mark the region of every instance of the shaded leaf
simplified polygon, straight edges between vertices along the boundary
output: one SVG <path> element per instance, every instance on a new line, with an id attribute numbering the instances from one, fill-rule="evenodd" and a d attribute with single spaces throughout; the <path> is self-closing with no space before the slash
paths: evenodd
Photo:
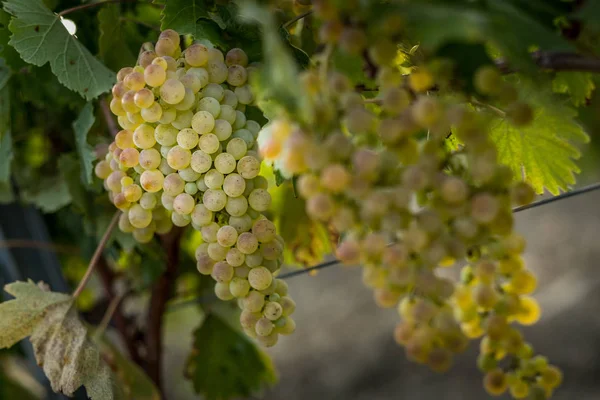
<path id="1" fill-rule="evenodd" d="M 71 396 L 80 386 L 84 385 L 90 398 L 94 400 L 110 400 L 115 399 L 111 373 L 108 367 L 101 359 L 98 349 L 87 337 L 87 330 L 79 319 L 74 304 L 74 299 L 69 295 L 51 292 L 31 282 L 16 282 L 5 286 L 5 290 L 16 298 L 0 305 L 0 348 L 9 347 L 29 335 L 37 363 L 42 367 L 51 384 L 53 390 Z"/>
<path id="2" fill-rule="evenodd" d="M 161 400 L 160 392 L 152 381 L 138 365 L 134 363 L 126 357 L 116 348 L 106 340 L 99 340 L 98 343 L 103 353 L 106 354 L 113 372 L 113 375 L 117 385 L 123 393 L 125 399 L 146 400 Z"/>
<path id="3" fill-rule="evenodd" d="M 75 139 L 78 153 L 83 169 L 82 173 L 83 181 L 89 185 L 93 183 L 92 175 L 93 171 L 93 163 L 95 159 L 95 155 L 92 146 L 87 143 L 87 135 L 95 121 L 92 102 L 88 102 L 84 107 L 76 120 L 72 124 L 75 134 Z"/>
<path id="4" fill-rule="evenodd" d="M 0 89 L 0 203 L 7 202 L 11 202 L 13 198 L 12 190 L 10 180 L 11 170 L 11 164 L 14 154 L 13 155 L 12 139 L 10 121 L 10 101 L 9 88 L 6 86 Z"/>
<path id="5" fill-rule="evenodd" d="M 46 213 L 52 213 L 71 203 L 72 200 L 67 183 L 61 176 L 56 176 L 52 177 L 46 178 L 33 187 L 23 188 L 20 193 L 22 200 L 28 203 L 32 203 Z"/>
<path id="6" fill-rule="evenodd" d="M 493 125 L 490 137 L 495 143 L 498 149 L 499 161 L 511 167 L 516 178 L 525 180 L 531 184 L 538 193 L 542 193 L 545 189 L 556 195 L 562 190 L 567 190 L 568 186 L 575 183 L 574 173 L 581 172 L 574 161 L 582 155 L 576 145 L 588 142 L 589 138 L 582 128 L 574 119 L 577 114 L 575 110 L 552 100 L 552 96 L 547 93 L 541 93 L 531 87 L 522 94 L 534 108 L 534 119 L 531 124 L 525 127 L 516 127 L 510 124 L 505 120 L 499 120 Z M 521 87 L 525 86 L 522 82 Z"/>
<path id="7" fill-rule="evenodd" d="M 593 77 L 592 73 L 578 72 L 563 71 L 561 72 L 557 72 L 552 83 L 552 85 L 554 92 L 559 93 L 569 94 L 572 102 L 575 106 L 579 106 L 585 104 L 586 100 L 590 98 L 595 88 Z"/>
<path id="8" fill-rule="evenodd" d="M 126 66 L 130 66 L 136 64 L 136 57 L 127 44 L 125 28 L 125 24 L 118 21 L 121 16 L 119 6 L 110 4 L 102 7 L 97 16 L 99 24 L 100 35 L 99 38 L 99 56 L 109 68 L 116 71 Z"/>
<path id="9" fill-rule="evenodd" d="M 39 66 L 49 63 L 53 72 L 64 86 L 77 92 L 88 100 L 92 99 L 109 90 L 115 81 L 115 74 L 94 57 L 74 36 L 70 35 L 61 22 L 59 16 L 48 9 L 41 0 L 9 0 L 4 2 L 4 9 L 14 16 L 10 22 L 9 29 L 13 34 L 9 42 L 19 53 L 26 62 Z"/>
<path id="10" fill-rule="evenodd" d="M 217 22 L 213 21 L 208 11 L 208 8 L 204 0 L 169 0 L 166 4 L 162 12 L 161 27 L 162 30 L 169 29 L 174 29 L 180 34 L 190 34 L 199 40 L 203 39 L 207 39 L 214 45 L 221 47 L 226 47 L 221 31 Z"/>
<path id="11" fill-rule="evenodd" d="M 241 332 L 232 328 L 219 317 L 213 314 L 209 314 L 201 325 L 195 332 L 194 348 L 187 362 L 186 371 L 186 377 L 192 381 L 196 393 L 203 395 L 206 400 L 217 400 L 249 396 L 266 385 L 272 384 L 277 381 L 271 360 L 252 342 Z"/>
<path id="12" fill-rule="evenodd" d="M 23 60 L 20 57 L 17 51 L 13 47 L 9 45 L 10 36 L 10 32 L 8 28 L 10 22 L 11 16 L 7 12 L 0 8 L 0 57 L 4 59 L 9 68 L 15 71 L 24 66 L 25 64 Z"/>

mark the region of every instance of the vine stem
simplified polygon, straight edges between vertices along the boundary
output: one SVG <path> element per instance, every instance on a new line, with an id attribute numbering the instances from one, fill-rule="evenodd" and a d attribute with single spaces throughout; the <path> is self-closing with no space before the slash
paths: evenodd
<path id="1" fill-rule="evenodd" d="M 95 338 L 100 338 L 104 333 L 108 327 L 115 313 L 118 309 L 121 301 L 122 301 L 124 297 L 123 293 L 114 297 L 109 304 L 105 313 L 94 334 Z"/>
<path id="2" fill-rule="evenodd" d="M 103 5 L 105 4 L 118 3 L 130 3 L 139 2 L 139 0 L 106 0 L 94 3 L 90 3 L 81 5 L 66 9 L 58 13 L 57 15 L 62 16 L 78 11 L 85 9 Z M 151 2 L 143 2 L 156 7 L 163 8 L 159 5 L 155 4 Z"/>
<path id="3" fill-rule="evenodd" d="M 296 16 L 290 20 L 288 22 L 284 23 L 282 27 L 285 29 L 289 28 L 292 25 L 302 19 L 310 15 L 315 11 L 311 9 L 303 13 Z"/>
<path id="4" fill-rule="evenodd" d="M 112 232 L 116 226 L 118 222 L 121 211 L 117 211 L 113 217 L 111 222 L 107 228 L 92 257 L 90 261 L 85 274 L 72 296 L 75 300 L 79 296 L 84 289 L 90 279 L 106 245 L 110 237 Z"/>

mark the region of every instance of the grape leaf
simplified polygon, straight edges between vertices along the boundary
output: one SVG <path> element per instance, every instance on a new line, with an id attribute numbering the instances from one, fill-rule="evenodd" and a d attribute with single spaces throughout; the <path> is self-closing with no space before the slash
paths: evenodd
<path id="1" fill-rule="evenodd" d="M 271 186 L 270 191 L 273 200 L 271 209 L 275 217 L 275 222 L 279 234 L 283 237 L 286 244 L 284 252 L 285 261 L 287 264 L 308 266 L 318 262 L 333 251 L 328 231 L 325 225 L 308 217 L 304 199 L 297 197 L 294 192 L 293 182 L 287 181 L 277 187 Z"/>
<path id="2" fill-rule="evenodd" d="M 195 333 L 194 347 L 188 359 L 186 369 L 186 377 L 192 381 L 196 393 L 201 394 L 207 400 L 219 400 L 237 397 L 246 397 L 259 390 L 264 385 L 272 384 L 277 381 L 271 360 L 242 333 L 234 329 L 219 317 L 210 313 Z"/>
<path id="3" fill-rule="evenodd" d="M 9 45 L 10 36 L 10 32 L 8 28 L 10 22 L 11 16 L 7 12 L 0 8 L 0 57 L 4 58 L 9 67 L 14 71 L 18 70 L 25 65 L 25 64 L 17 52 L 13 47 Z"/>
<path id="4" fill-rule="evenodd" d="M 575 106 L 579 106 L 585 104 L 586 100 L 590 98 L 595 88 L 593 77 L 591 73 L 579 72 L 563 71 L 561 72 L 557 72 L 552 83 L 554 92 L 569 94 L 572 102 Z"/>
<path id="5" fill-rule="evenodd" d="M 87 330 L 79 319 L 74 304 L 74 299 L 68 295 L 48 291 L 33 282 L 16 282 L 5 286 L 5 291 L 16 298 L 0 304 L 0 348 L 9 347 L 28 336 L 32 344 L 36 360 L 43 369 L 51 384 L 53 390 L 71 396 L 82 385 L 86 387 L 88 395 L 92 400 L 111 400 L 115 398 L 115 391 L 110 370 L 101 359 L 98 349 L 87 337 Z"/>
<path id="6" fill-rule="evenodd" d="M 204 0 L 169 0 L 166 4 L 162 12 L 161 27 L 162 30 L 169 29 L 173 29 L 182 34 L 191 34 L 197 39 L 207 39 L 214 45 L 225 48 L 226 44 L 222 38 L 222 33 L 217 23 L 212 20 L 208 12 L 208 8 Z"/>
<path id="7" fill-rule="evenodd" d="M 109 4 L 102 7 L 97 16 L 98 20 L 100 33 L 99 40 L 99 56 L 110 69 L 117 71 L 123 67 L 136 64 L 136 57 L 127 44 L 124 28 L 124 24 L 118 22 L 121 15 L 118 5 L 113 5 Z"/>
<path id="8" fill-rule="evenodd" d="M 0 89 L 0 203 L 7 202 L 11 202 L 13 198 L 12 190 L 10 180 L 10 173 L 11 163 L 13 158 L 12 139 L 10 123 L 10 98 L 8 85 Z"/>
<path id="9" fill-rule="evenodd" d="M 539 194 L 545 190 L 555 195 L 559 194 L 561 190 L 567 190 L 568 186 L 575 183 L 574 173 L 581 172 L 574 160 L 579 158 L 581 154 L 579 149 L 574 145 L 588 142 L 589 138 L 582 128 L 574 119 L 577 114 L 575 110 L 558 102 L 554 102 L 549 94 L 540 92 L 530 88 L 524 90 L 523 95 L 534 108 L 534 118 L 531 124 L 521 128 L 513 126 L 505 120 L 498 120 L 493 124 L 490 136 L 498 148 L 499 161 L 511 167 L 516 178 L 527 180 Z"/>
<path id="10" fill-rule="evenodd" d="M 3 3 L 6 11 L 14 16 L 8 27 L 13 34 L 9 42 L 19 53 L 26 62 L 39 66 L 49 63 L 53 72 L 64 86 L 78 93 L 88 100 L 92 99 L 109 90 L 115 81 L 115 74 L 94 57 L 74 36 L 70 35 L 60 21 L 60 17 L 45 6 L 42 0 L 8 0 Z"/>
<path id="11" fill-rule="evenodd" d="M 116 348 L 107 340 L 103 338 L 97 342 L 103 353 L 107 355 L 108 361 L 113 371 L 113 375 L 118 387 L 121 389 L 127 399 L 144 400 L 161 400 L 160 393 L 155 385 L 140 367 L 123 355 L 123 353 Z"/>
<path id="12" fill-rule="evenodd" d="M 84 107 L 76 120 L 72 124 L 75 134 L 75 139 L 78 153 L 83 169 L 82 173 L 83 181 L 89 185 L 93 183 L 92 175 L 93 167 L 93 163 L 95 159 L 95 155 L 92 146 L 87 143 L 87 135 L 95 121 L 92 102 L 88 102 Z"/>
<path id="13" fill-rule="evenodd" d="M 41 209 L 44 213 L 52 213 L 69 204 L 73 201 L 66 182 L 61 175 L 42 179 L 37 185 L 30 187 L 22 188 L 20 193 L 21 197 L 25 202 L 33 204 Z"/>

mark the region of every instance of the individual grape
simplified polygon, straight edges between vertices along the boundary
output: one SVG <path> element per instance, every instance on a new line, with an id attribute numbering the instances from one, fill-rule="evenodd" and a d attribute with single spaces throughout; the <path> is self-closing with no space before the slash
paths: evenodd
<path id="1" fill-rule="evenodd" d="M 491 194 L 487 193 L 480 193 L 471 198 L 471 215 L 474 220 L 480 223 L 491 223 L 498 214 L 500 207 L 498 200 Z"/>
<path id="2" fill-rule="evenodd" d="M 190 165 L 193 170 L 198 173 L 204 173 L 211 169 L 212 163 L 212 158 L 208 154 L 201 150 L 196 150 L 191 156 Z"/>
<path id="3" fill-rule="evenodd" d="M 194 93 L 191 89 L 187 88 L 185 88 L 185 93 L 183 98 L 182 101 L 174 105 L 173 109 L 174 108 L 179 111 L 183 111 L 190 110 L 195 104 L 195 102 L 196 98 Z"/>
<path id="4" fill-rule="evenodd" d="M 242 278 L 238 277 L 234 277 L 230 283 L 230 290 L 233 295 L 238 298 L 242 298 L 246 296 L 249 292 L 250 286 L 247 279 Z"/>
<path id="5" fill-rule="evenodd" d="M 510 278 L 509 282 L 505 285 L 504 289 L 512 293 L 521 294 L 530 294 L 536 289 L 537 285 L 537 280 L 535 276 L 530 272 L 526 270 L 520 270 L 514 272 Z"/>
<path id="6" fill-rule="evenodd" d="M 221 85 L 213 83 L 209 83 L 209 84 L 205 86 L 202 92 L 203 97 L 213 98 L 217 100 L 219 103 L 223 99 L 225 92 L 225 90 Z"/>
<path id="7" fill-rule="evenodd" d="M 268 319 L 272 321 L 276 321 L 278 319 L 282 316 L 283 310 L 282 306 L 280 304 L 276 302 L 268 302 L 265 306 L 264 308 L 263 315 Z"/>
<path id="8" fill-rule="evenodd" d="M 254 100 L 254 96 L 251 89 L 249 85 L 246 84 L 242 86 L 237 86 L 234 90 L 234 92 L 237 97 L 240 104 L 245 105 L 251 104 Z"/>
<path id="9" fill-rule="evenodd" d="M 535 198 L 535 192 L 532 187 L 528 184 L 524 182 L 519 182 L 514 186 L 512 187 L 511 192 L 511 198 L 513 204 L 519 206 L 526 205 L 532 203 Z"/>
<path id="10" fill-rule="evenodd" d="M 167 159 L 168 165 L 172 168 L 176 170 L 180 170 L 185 168 L 190 165 L 191 159 L 191 153 L 189 149 L 184 148 L 180 146 L 173 146 L 169 151 L 167 155 Z"/>
<path id="11" fill-rule="evenodd" d="M 117 74 L 117 78 L 118 82 L 122 82 L 125 78 L 128 75 L 133 72 L 133 68 L 129 67 L 124 67 L 119 70 Z"/>
<path id="12" fill-rule="evenodd" d="M 112 201 L 115 206 L 119 209 L 123 211 L 127 210 L 131 205 L 126 199 L 123 193 L 118 193 L 113 196 Z"/>
<path id="13" fill-rule="evenodd" d="M 127 112 L 129 113 L 126 114 L 127 118 L 131 124 L 132 128 L 129 130 L 134 130 L 140 124 L 145 122 L 145 121 L 140 112 L 132 113 Z"/>
<path id="14" fill-rule="evenodd" d="M 228 68 L 228 72 L 227 81 L 230 85 L 239 87 L 246 83 L 248 77 L 246 69 L 242 66 L 238 65 L 233 65 Z"/>
<path id="15" fill-rule="evenodd" d="M 205 111 L 210 113 L 215 119 L 218 118 L 221 110 L 220 104 L 218 100 L 212 97 L 204 97 L 198 102 L 197 111 Z"/>
<path id="16" fill-rule="evenodd" d="M 137 106 L 142 109 L 145 109 L 151 106 L 154 102 L 154 95 L 149 89 L 143 88 L 136 93 L 134 97 L 134 101 Z"/>
<path id="17" fill-rule="evenodd" d="M 271 321 L 265 317 L 262 317 L 257 321 L 255 326 L 256 334 L 260 337 L 265 337 L 271 334 L 274 328 L 272 321 Z"/>
<path id="18" fill-rule="evenodd" d="M 141 151 L 139 158 L 139 163 L 144 169 L 149 170 L 153 170 L 158 168 L 160 164 L 161 160 L 161 155 L 157 150 L 153 148 L 149 148 Z"/>
<path id="19" fill-rule="evenodd" d="M 296 328 L 296 324 L 295 321 L 291 318 L 289 317 L 285 317 L 285 322 L 283 326 L 277 329 L 277 332 L 283 335 L 288 335 L 293 334 Z"/>
<path id="20" fill-rule="evenodd" d="M 169 39 L 176 45 L 174 46 L 179 46 L 180 44 L 180 37 L 178 33 L 175 30 L 171 29 L 166 29 L 160 33 L 159 38 L 160 39 L 168 38 Z"/>
<path id="21" fill-rule="evenodd" d="M 159 104 L 155 102 L 149 107 L 141 110 L 140 114 L 144 121 L 152 123 L 158 122 L 161 119 L 162 115 L 162 109 Z"/>
<path id="22" fill-rule="evenodd" d="M 221 261 L 225 260 L 226 255 L 229 248 L 221 246 L 219 243 L 210 243 L 207 250 L 210 257 L 215 261 Z"/>
<path id="23" fill-rule="evenodd" d="M 339 193 L 343 191 L 349 185 L 351 177 L 349 173 L 343 165 L 337 164 L 331 164 L 324 168 L 321 174 L 321 183 L 322 187 L 334 193 Z"/>
<path id="24" fill-rule="evenodd" d="M 177 110 L 174 108 L 163 108 L 162 111 L 162 115 L 160 119 L 157 121 L 161 124 L 163 124 L 167 125 L 172 123 L 176 119 L 177 115 Z"/>
<path id="25" fill-rule="evenodd" d="M 195 94 L 199 92 L 202 87 L 202 82 L 200 78 L 195 74 L 189 73 L 187 73 L 184 75 L 179 79 L 186 89 L 190 89 L 193 94 Z"/>
<path id="26" fill-rule="evenodd" d="M 139 160 L 139 152 L 134 148 L 125 148 L 121 153 L 119 157 L 119 162 L 120 160 L 121 165 L 127 168 L 131 168 L 138 164 Z"/>
<path id="27" fill-rule="evenodd" d="M 104 180 L 105 179 L 112 173 L 112 170 L 109 163 L 103 160 L 99 162 L 98 162 L 94 168 L 95 174 L 97 177 Z"/>
<path id="28" fill-rule="evenodd" d="M 191 125 L 192 123 L 192 127 L 197 133 L 202 135 L 210 132 L 214 129 L 215 125 L 215 120 L 212 114 L 207 111 L 200 111 L 193 115 Z"/>
<path id="29" fill-rule="evenodd" d="M 237 116 L 237 110 L 235 110 L 232 106 L 225 104 L 221 104 L 221 108 L 219 116 L 220 119 L 227 121 L 230 125 L 231 126 L 235 123 Z M 234 92 L 226 91 L 232 94 L 230 95 L 235 97 L 235 94 L 232 93 Z"/>
<path id="30" fill-rule="evenodd" d="M 117 170 L 115 171 L 114 171 L 107 177 L 106 182 L 108 189 L 115 193 L 117 193 L 121 192 L 122 187 L 121 186 L 121 180 L 125 175 L 124 171 Z"/>
<path id="31" fill-rule="evenodd" d="M 442 199 L 446 202 L 450 204 L 461 204 L 467 199 L 468 195 L 468 188 L 466 183 L 462 179 L 455 177 L 447 177 L 443 182 L 440 188 L 440 195 Z"/>
<path id="32" fill-rule="evenodd" d="M 215 158 L 214 163 L 216 170 L 223 174 L 229 174 L 235 170 L 236 166 L 236 162 L 235 158 L 231 155 L 227 153 L 221 153 Z"/>
<path id="33" fill-rule="evenodd" d="M 240 196 L 244 193 L 246 186 L 246 181 L 242 176 L 238 174 L 233 173 L 226 176 L 222 184 L 223 190 L 228 196 L 232 197 L 236 197 Z"/>
<path id="34" fill-rule="evenodd" d="M 193 67 L 200 67 L 206 65 L 208 61 L 209 56 L 207 47 L 201 44 L 194 44 L 190 46 L 185 50 L 185 59 L 187 63 Z"/>
<path id="35" fill-rule="evenodd" d="M 122 150 L 134 147 L 133 134 L 131 131 L 127 130 L 120 130 L 115 137 L 115 143 L 118 148 Z"/>
<path id="36" fill-rule="evenodd" d="M 244 311 L 255 313 L 261 312 L 264 306 L 265 302 L 265 296 L 257 291 L 251 290 L 248 294 L 243 300 Z"/>
<path id="37" fill-rule="evenodd" d="M 243 140 L 246 144 L 247 149 L 251 149 L 253 146 L 255 142 L 255 138 L 254 137 L 250 131 L 246 129 L 242 129 L 235 131 L 232 136 L 232 138 L 239 138 Z"/>
<path id="38" fill-rule="evenodd" d="M 121 101 L 120 100 L 120 99 L 128 90 L 128 89 L 123 82 L 117 82 L 112 88 L 111 93 L 112 91 L 113 96 L 113 100 Z"/>
<path id="39" fill-rule="evenodd" d="M 209 154 L 213 154 L 218 151 L 220 145 L 219 140 L 216 135 L 211 133 L 200 136 L 199 141 L 199 147 L 204 153 Z"/>
<path id="40" fill-rule="evenodd" d="M 146 192 L 141 195 L 139 202 L 139 203 L 141 207 L 147 210 L 151 210 L 155 208 L 157 204 L 157 200 L 155 195 L 152 193 Z"/>
<path id="41" fill-rule="evenodd" d="M 430 72 L 425 69 L 421 68 L 412 72 L 409 76 L 409 84 L 412 90 L 416 92 L 424 92 L 433 87 L 434 83 L 434 79 Z"/>
<path id="42" fill-rule="evenodd" d="M 260 161 L 254 157 L 250 156 L 244 156 L 238 161 L 237 168 L 238 172 L 243 178 L 247 179 L 251 179 L 259 175 L 260 169 Z"/>
<path id="43" fill-rule="evenodd" d="M 146 227 L 151 224 L 152 218 L 152 213 L 148 210 L 143 209 L 139 204 L 134 204 L 129 210 L 128 214 L 129 221 L 133 227 L 140 229 Z"/>
<path id="44" fill-rule="evenodd" d="M 179 193 L 175 198 L 173 204 L 173 208 L 178 214 L 186 215 L 190 214 L 193 210 L 195 205 L 195 201 L 193 197 L 186 193 Z"/>
<path id="45" fill-rule="evenodd" d="M 231 300 L 235 297 L 234 296 L 231 292 L 229 286 L 229 284 L 224 282 L 217 282 L 215 285 L 215 294 L 220 300 L 227 301 Z"/>
<path id="46" fill-rule="evenodd" d="M 116 115 L 121 117 L 126 115 L 126 111 L 124 109 L 122 105 L 121 99 L 115 97 L 111 100 L 110 105 L 109 107 L 112 113 Z"/>
<path id="47" fill-rule="evenodd" d="M 206 173 L 204 177 L 204 181 L 207 187 L 211 189 L 221 189 L 222 185 L 224 181 L 224 177 L 223 174 L 218 171 L 214 169 L 212 169 Z"/>
<path id="48" fill-rule="evenodd" d="M 123 194 L 126 200 L 131 203 L 136 202 L 141 198 L 142 194 L 142 190 L 140 186 L 136 184 L 133 184 L 128 186 L 123 189 Z"/>
<path id="49" fill-rule="evenodd" d="M 191 220 L 189 217 L 189 215 L 185 215 L 177 213 L 178 212 L 173 212 L 171 215 L 172 224 L 178 227 L 184 227 L 190 224 Z"/>
<path id="50" fill-rule="evenodd" d="M 271 197 L 267 190 L 263 189 L 254 189 L 250 194 L 248 198 L 248 202 L 251 207 L 255 210 L 260 212 L 265 211 L 270 207 L 271 203 Z"/>
<path id="51" fill-rule="evenodd" d="M 235 245 L 237 240 L 238 234 L 234 227 L 227 225 L 221 227 L 217 233 L 217 240 L 220 245 L 226 247 L 230 247 Z"/>
<path id="52" fill-rule="evenodd" d="M 209 80 L 211 83 L 215 83 L 219 84 L 225 82 L 227 78 L 228 73 L 228 69 L 225 63 L 220 61 L 210 61 L 207 65 L 207 70 L 209 74 Z"/>
<path id="53" fill-rule="evenodd" d="M 222 190 L 216 189 L 209 189 L 204 192 L 203 199 L 203 203 L 210 211 L 216 212 L 222 210 L 226 205 L 227 200 L 227 196 Z"/>
<path id="54" fill-rule="evenodd" d="M 192 149 L 197 146 L 199 137 L 197 133 L 193 129 L 189 128 L 185 128 L 180 131 L 177 135 L 177 144 L 181 147 L 185 149 Z"/>
<path id="55" fill-rule="evenodd" d="M 162 100 L 169 104 L 176 104 L 182 101 L 185 95 L 185 88 L 182 83 L 178 80 L 174 79 L 167 79 L 160 88 L 160 93 Z"/>
<path id="56" fill-rule="evenodd" d="M 166 194 L 172 196 L 176 196 L 183 192 L 185 183 L 183 179 L 176 173 L 171 173 L 165 177 L 163 184 L 163 189 Z"/>
<path id="57" fill-rule="evenodd" d="M 324 221 L 331 217 L 335 210 L 335 206 L 331 197 L 323 193 L 319 193 L 309 198 L 306 203 L 306 210 L 309 216 L 316 219 Z"/>
<path id="58" fill-rule="evenodd" d="M 235 115 L 236 113 L 235 119 L 232 125 L 233 129 L 235 130 L 239 130 L 245 127 L 247 121 L 246 117 L 244 113 L 238 110 L 235 110 Z M 220 112 L 223 113 L 223 110 Z M 236 96 L 236 100 L 237 102 L 237 98 Z"/>
<path id="59" fill-rule="evenodd" d="M 238 267 L 243 265 L 245 260 L 245 255 L 238 250 L 238 249 L 234 247 L 230 249 L 229 249 L 226 256 L 226 261 L 231 265 L 234 267 Z M 237 235 L 237 231 L 236 229 L 236 233 Z"/>
<path id="60" fill-rule="evenodd" d="M 126 76 L 123 82 L 126 87 L 131 90 L 135 92 L 136 92 L 144 88 L 145 84 L 144 76 L 142 73 L 136 72 L 132 72 Z"/>
<path id="61" fill-rule="evenodd" d="M 201 176 L 201 174 L 194 171 L 190 166 L 188 167 L 183 169 L 179 171 L 178 172 L 178 173 L 182 178 L 185 182 L 196 182 Z"/>
<path id="62" fill-rule="evenodd" d="M 248 207 L 248 202 L 245 196 L 239 196 L 237 197 L 228 197 L 227 203 L 224 209 L 232 216 L 242 216 L 247 213 Z"/>
<path id="63" fill-rule="evenodd" d="M 201 230 L 202 237 L 205 242 L 216 242 L 216 235 L 220 226 L 215 222 L 211 222 L 211 223 L 202 227 Z"/>
<path id="64" fill-rule="evenodd" d="M 537 302 L 531 297 L 523 296 L 520 300 L 520 309 L 516 316 L 516 321 L 523 325 L 531 325 L 536 323 L 539 319 L 541 315 L 541 311 L 539 306 Z"/>
<path id="65" fill-rule="evenodd" d="M 280 303 L 282 307 L 282 315 L 285 316 L 289 316 L 294 313 L 294 312 L 296 308 L 296 304 L 290 297 L 283 295 L 279 301 L 279 305 Z M 281 280 L 277 280 L 278 283 Z"/>
<path id="66" fill-rule="evenodd" d="M 142 187 L 145 191 L 153 193 L 161 190 L 163 185 L 164 179 L 164 175 L 159 171 L 155 169 L 150 169 L 145 171 L 144 171 L 140 177 L 140 182 Z"/>
<path id="67" fill-rule="evenodd" d="M 497 368 L 487 373 L 484 378 L 484 387 L 487 392 L 492 395 L 498 396 L 504 393 L 507 389 L 508 385 L 505 373 L 501 369 Z"/>
<path id="68" fill-rule="evenodd" d="M 490 95 L 494 95 L 498 94 L 502 87 L 503 82 L 501 76 L 499 72 L 495 67 L 489 66 L 484 66 L 477 69 L 474 76 L 474 85 L 477 90 L 483 94 Z"/>
<path id="69" fill-rule="evenodd" d="M 547 388 L 553 389 L 560 385 L 563 379 L 563 375 L 561 371 L 557 367 L 553 366 L 549 366 L 543 369 L 541 373 L 540 380 L 541 385 Z"/>
<path id="70" fill-rule="evenodd" d="M 119 217 L 118 226 L 121 231 L 125 233 L 132 233 L 135 229 L 135 227 L 130 223 L 127 212 L 122 212 Z"/>
<path id="71" fill-rule="evenodd" d="M 219 62 L 223 62 L 225 61 L 223 53 L 217 48 L 210 48 L 208 52 L 209 60 L 210 61 Z"/>
<path id="72" fill-rule="evenodd" d="M 256 290 L 264 290 L 268 288 L 272 283 L 273 277 L 271 273 L 267 268 L 263 267 L 257 267 L 250 270 L 248 277 L 249 282 L 251 287 Z M 239 236 L 241 237 L 243 234 Z M 238 247 L 239 250 L 239 244 Z"/>
<path id="73" fill-rule="evenodd" d="M 217 282 L 226 283 L 230 282 L 234 276 L 234 272 L 233 267 L 224 261 L 218 261 L 213 267 L 211 275 Z"/>
<path id="74" fill-rule="evenodd" d="M 220 141 L 224 141 L 230 137 L 232 133 L 232 128 L 231 124 L 227 121 L 223 119 L 216 119 L 215 124 L 213 132 L 217 137 Z"/>
<path id="75" fill-rule="evenodd" d="M 154 134 L 155 138 L 158 143 L 163 146 L 172 146 L 176 144 L 177 137 L 178 131 L 177 129 L 170 125 L 164 124 L 160 124 L 155 127 Z"/>
<path id="76" fill-rule="evenodd" d="M 154 235 L 154 231 L 152 229 L 146 228 L 142 228 L 144 229 L 135 229 L 132 233 L 133 238 L 139 243 L 149 243 L 152 239 Z"/>
<path id="77" fill-rule="evenodd" d="M 175 41 L 168 37 L 164 37 L 159 39 L 156 44 L 155 47 L 156 54 L 160 56 L 173 56 L 177 50 L 178 46 Z"/>
<path id="78" fill-rule="evenodd" d="M 145 82 L 148 86 L 155 87 L 159 87 L 165 83 L 166 79 L 166 70 L 162 68 L 162 67 L 158 65 L 152 64 L 145 68 L 144 73 L 144 78 Z"/>
<path id="79" fill-rule="evenodd" d="M 133 133 L 133 142 L 138 148 L 143 149 L 149 149 L 153 147 L 156 143 L 154 135 L 154 128 L 147 124 L 142 124 L 137 127 Z"/>
<path id="80" fill-rule="evenodd" d="M 233 48 L 226 53 L 225 59 L 226 66 L 239 65 L 245 68 L 248 64 L 248 57 L 246 53 L 242 49 L 238 48 Z M 224 60 L 219 60 L 222 61 Z"/>
<path id="81" fill-rule="evenodd" d="M 274 240 L 276 236 L 276 229 L 274 224 L 270 221 L 266 219 L 260 219 L 253 223 L 252 232 L 260 243 L 265 243 L 270 242 Z"/>
<path id="82" fill-rule="evenodd" d="M 246 143 L 243 139 L 239 138 L 233 138 L 228 142 L 226 147 L 226 151 L 233 156 L 235 160 L 239 160 L 245 156 L 248 148 Z"/>
<path id="83" fill-rule="evenodd" d="M 246 214 L 239 217 L 235 216 L 231 216 L 229 219 L 228 224 L 232 226 L 237 230 L 239 235 L 240 233 L 246 232 L 251 229 L 252 223 L 252 219 Z"/>
<path id="84" fill-rule="evenodd" d="M 174 196 L 171 196 L 163 192 L 161 195 L 161 203 L 165 209 L 170 210 L 168 211 L 173 211 L 173 208 Z"/>

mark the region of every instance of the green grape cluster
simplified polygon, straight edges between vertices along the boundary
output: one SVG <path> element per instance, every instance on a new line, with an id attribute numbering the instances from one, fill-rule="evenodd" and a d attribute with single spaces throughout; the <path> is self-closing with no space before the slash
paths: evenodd
<path id="1" fill-rule="evenodd" d="M 393 334 L 409 358 L 439 372 L 449 369 L 454 355 L 466 349 L 469 339 L 482 338 L 479 368 L 485 373 L 484 388 L 494 396 L 509 390 L 514 398 L 549 398 L 561 379 L 559 370 L 533 351 L 514 324 L 529 325 L 539 320 L 540 308 L 530 295 L 536 288 L 536 278 L 526 269 L 522 257 L 526 241 L 513 230 L 512 206 L 530 203 L 536 194 L 527 183 L 513 181 L 512 170 L 498 162 L 496 146 L 488 139 L 489 112 L 501 112 L 513 125 L 522 126 L 532 122 L 533 110 L 518 98 L 515 88 L 504 80 L 494 67 L 482 67 L 475 73 L 473 85 L 480 94 L 507 108 L 479 107 L 463 92 L 454 88 L 441 59 L 415 66 L 411 74 L 403 75 L 395 61 L 402 36 L 401 16 L 391 13 L 377 26 L 362 24 L 360 6 L 319 0 L 312 1 L 320 25 L 319 38 L 325 49 L 318 65 L 302 73 L 300 78 L 311 104 L 309 119 L 285 114 L 261 130 L 259 141 L 262 155 L 288 176 L 297 176 L 297 190 L 306 201 L 306 212 L 311 218 L 328 224 L 342 236 L 335 255 L 347 265 L 362 265 L 364 284 L 374 289 L 375 302 L 382 307 L 397 307 L 401 320 Z M 335 51 L 362 58 L 370 71 L 376 70 L 377 97 L 367 99 L 343 72 L 334 69 L 328 55 Z M 459 283 L 449 278 L 444 269 L 466 260 Z M 453 136 L 461 145 L 454 148 L 447 147 L 447 138 Z"/>
<path id="2" fill-rule="evenodd" d="M 195 43 L 181 51 L 179 35 L 173 30 L 162 31 L 154 49 L 141 53 L 137 67 L 119 70 L 110 106 L 123 130 L 118 132 L 105 158 L 94 166 L 96 175 L 101 178 L 112 202 L 122 213 L 119 220 L 119 229 L 132 234 L 141 243 L 149 242 L 156 233 L 165 234 L 174 226 L 183 227 L 190 225 L 202 234 L 203 243 L 196 250 L 197 268 L 201 274 L 210 275 L 216 281 L 215 294 L 221 300 L 238 299 L 242 312 L 240 321 L 245 331 L 264 345 L 271 346 L 277 342 L 279 334 L 291 334 L 296 328 L 291 316 L 296 305 L 288 295 L 287 284 L 276 277 L 283 262 L 283 239 L 277 234 L 275 225 L 263 215 L 271 203 L 267 180 L 260 175 L 261 159 L 257 150 L 256 139 L 261 128 L 258 122 L 246 118 L 245 109 L 255 101 L 248 82 L 248 55 L 239 48 L 232 49 L 225 55 L 217 49 Z"/>

